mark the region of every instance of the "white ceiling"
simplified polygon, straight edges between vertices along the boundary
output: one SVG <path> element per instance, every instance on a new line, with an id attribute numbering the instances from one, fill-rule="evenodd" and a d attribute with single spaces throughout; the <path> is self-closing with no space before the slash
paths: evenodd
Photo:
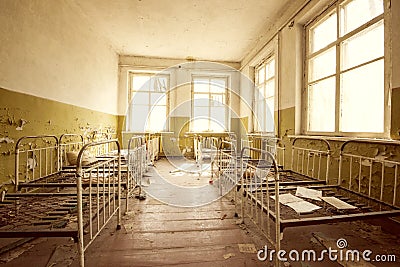
<path id="1" fill-rule="evenodd" d="M 169 58 L 192 58 L 200 60 L 228 61 L 239 62 L 271 25 L 287 6 L 291 0 L 82 0 L 74 0 L 77 6 L 88 19 L 95 31 L 105 36 L 120 55 L 130 55 Z"/>

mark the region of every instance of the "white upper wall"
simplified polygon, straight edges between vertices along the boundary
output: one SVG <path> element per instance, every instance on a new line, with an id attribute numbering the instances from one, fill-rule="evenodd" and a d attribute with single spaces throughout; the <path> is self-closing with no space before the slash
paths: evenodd
<path id="1" fill-rule="evenodd" d="M 36 0 L 1 0 L 0 5 L 0 87 L 14 91 L 36 96 L 111 114 L 117 114 L 118 100 L 118 56 L 107 42 L 92 31 L 88 22 L 80 13 L 78 9 L 66 0 L 54 0 L 50 1 Z"/>

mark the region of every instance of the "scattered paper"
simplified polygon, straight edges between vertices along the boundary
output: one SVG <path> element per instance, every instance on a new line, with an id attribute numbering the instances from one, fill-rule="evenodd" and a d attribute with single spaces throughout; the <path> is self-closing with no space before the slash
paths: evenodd
<path id="1" fill-rule="evenodd" d="M 335 207 L 339 210 L 352 209 L 356 209 L 358 208 L 345 202 L 335 197 L 322 197 L 321 199 L 331 205 Z"/>
<path id="2" fill-rule="evenodd" d="M 286 193 L 286 194 L 279 195 L 279 202 L 291 208 L 300 214 L 309 213 L 321 208 L 321 207 L 318 206 L 314 204 L 308 202 L 300 198 L 295 196 L 290 193 Z M 275 196 L 271 196 L 272 199 L 275 199 Z"/>
<path id="3" fill-rule="evenodd" d="M 302 199 L 295 196 L 290 193 L 285 193 L 287 194 L 280 194 L 279 197 L 279 201 L 280 203 L 285 204 L 293 202 L 298 202 L 303 201 Z M 271 196 L 271 198 L 275 200 L 275 196 Z"/>
<path id="4" fill-rule="evenodd" d="M 296 194 L 294 195 L 301 197 L 302 197 L 319 201 L 321 201 L 322 193 L 322 191 L 311 189 L 303 187 L 297 187 Z"/>
<path id="5" fill-rule="evenodd" d="M 304 201 L 297 202 L 293 202 L 285 204 L 290 207 L 294 210 L 299 214 L 311 213 L 312 212 L 321 208 L 321 207 L 303 200 Z"/>
<path id="6" fill-rule="evenodd" d="M 257 250 L 254 244 L 238 244 L 239 250 L 242 253 L 257 253 Z"/>

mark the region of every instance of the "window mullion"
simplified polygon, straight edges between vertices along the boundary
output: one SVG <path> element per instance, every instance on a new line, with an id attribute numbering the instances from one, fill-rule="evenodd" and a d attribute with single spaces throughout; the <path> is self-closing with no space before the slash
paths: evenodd
<path id="1" fill-rule="evenodd" d="M 340 11 L 340 7 L 337 3 L 336 9 L 337 17 L 336 25 L 337 23 L 337 33 L 336 54 L 336 78 L 335 89 L 336 87 L 335 93 L 336 91 L 335 98 L 335 133 L 339 133 L 340 131 L 341 103 L 340 79 L 341 61 L 341 45 L 338 41 L 340 37 L 340 33 L 341 29 L 340 30 L 341 23 L 340 25 L 341 16 Z"/>

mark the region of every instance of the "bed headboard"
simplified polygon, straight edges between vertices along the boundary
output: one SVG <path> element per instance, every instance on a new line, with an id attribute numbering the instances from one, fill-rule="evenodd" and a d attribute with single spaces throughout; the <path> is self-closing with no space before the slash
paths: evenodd
<path id="1" fill-rule="evenodd" d="M 59 152 L 59 142 L 57 137 L 53 135 L 41 135 L 37 136 L 28 136 L 22 137 L 16 142 L 15 151 L 15 184 L 16 192 L 18 189 L 18 184 L 22 181 L 28 182 L 37 180 L 56 173 L 60 170 Z"/>
<path id="2" fill-rule="evenodd" d="M 400 206 L 400 200 L 398 196 L 400 192 L 399 187 L 400 149 L 400 142 L 396 141 L 374 140 L 366 140 L 359 139 L 355 140 L 350 140 L 343 143 L 340 149 L 339 174 L 339 185 L 348 189 L 370 197 L 388 204 L 395 206 Z"/>

